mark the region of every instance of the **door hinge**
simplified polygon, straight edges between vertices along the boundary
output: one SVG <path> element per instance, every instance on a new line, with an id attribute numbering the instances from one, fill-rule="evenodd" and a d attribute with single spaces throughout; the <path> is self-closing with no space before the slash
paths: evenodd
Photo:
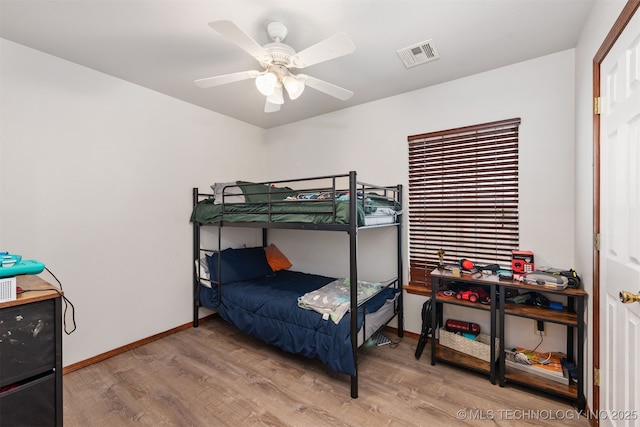
<path id="1" fill-rule="evenodd" d="M 594 366 L 594 385 L 596 386 L 600 386 L 600 373 L 599 368 L 595 368 Z"/>
<path id="2" fill-rule="evenodd" d="M 601 113 L 601 97 L 594 97 L 594 114 L 596 115 L 600 115 Z"/>
<path id="3" fill-rule="evenodd" d="M 600 251 L 600 233 L 594 233 L 593 240 L 593 246 L 595 250 Z"/>

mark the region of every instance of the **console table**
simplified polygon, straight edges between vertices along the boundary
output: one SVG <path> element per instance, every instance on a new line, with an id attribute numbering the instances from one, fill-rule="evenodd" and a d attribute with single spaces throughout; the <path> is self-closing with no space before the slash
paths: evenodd
<path id="1" fill-rule="evenodd" d="M 431 288 L 432 322 L 434 333 L 438 324 L 442 325 L 442 310 L 438 310 L 438 305 L 451 304 L 488 311 L 491 319 L 490 343 L 491 360 L 495 360 L 495 340 L 499 338 L 498 364 L 483 361 L 439 344 L 434 337 L 431 341 L 431 364 L 434 365 L 439 360 L 489 374 L 491 382 L 495 384 L 497 375 L 499 385 L 503 386 L 509 381 L 567 398 L 575 401 L 579 410 L 584 410 L 586 405 L 584 393 L 584 316 L 586 292 L 582 289 L 571 289 L 557 290 L 548 287 L 536 285 L 528 285 L 518 281 L 499 279 L 496 275 L 464 274 L 459 277 L 453 276 L 452 272 L 444 269 L 434 269 L 431 274 L 432 284 Z M 577 382 L 566 385 L 542 378 L 533 374 L 511 369 L 505 367 L 504 339 L 507 316 L 522 317 L 565 325 L 567 329 L 567 359 L 575 362 L 577 369 Z M 512 289 L 559 295 L 567 298 L 567 304 L 562 311 L 537 306 L 509 303 L 505 301 L 505 294 L 508 289 Z M 452 282 L 462 283 L 471 286 L 488 286 L 490 290 L 491 304 L 487 305 L 438 296 L 437 292 Z M 496 295 L 500 296 L 496 304 Z"/>

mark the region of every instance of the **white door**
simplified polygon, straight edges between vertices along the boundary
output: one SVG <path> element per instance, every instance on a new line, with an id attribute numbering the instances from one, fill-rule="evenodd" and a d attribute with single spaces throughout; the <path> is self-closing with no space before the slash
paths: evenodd
<path id="1" fill-rule="evenodd" d="M 600 280 L 600 411 L 598 417 L 602 426 L 640 426 L 640 302 L 624 304 L 620 301 L 620 292 L 625 290 L 640 295 L 640 12 L 635 14 L 601 65 L 601 114 L 600 118 L 601 174 L 600 213 L 601 217 Z"/>

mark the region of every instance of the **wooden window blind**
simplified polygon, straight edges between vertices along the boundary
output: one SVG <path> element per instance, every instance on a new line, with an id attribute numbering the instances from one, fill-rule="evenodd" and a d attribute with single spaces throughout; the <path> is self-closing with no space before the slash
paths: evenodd
<path id="1" fill-rule="evenodd" d="M 478 265 L 498 264 L 503 268 L 511 269 L 511 250 L 519 248 L 518 193 L 518 132 L 521 119 L 517 118 L 407 137 L 409 148 L 409 214 L 410 284 L 430 284 L 430 273 L 439 263 L 439 251 L 444 251 L 444 264 L 452 264 L 465 257 Z"/>

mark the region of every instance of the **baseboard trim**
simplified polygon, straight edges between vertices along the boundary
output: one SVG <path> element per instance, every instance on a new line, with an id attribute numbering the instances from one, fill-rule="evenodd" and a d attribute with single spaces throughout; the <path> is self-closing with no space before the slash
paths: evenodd
<path id="1" fill-rule="evenodd" d="M 192 327 L 192 322 L 190 322 L 160 333 L 109 351 L 90 358 L 64 367 L 63 370 L 63 375 L 83 368 L 110 358 L 162 338 L 169 336 L 178 332 Z M 420 335 L 405 331 L 404 334 L 411 338 L 418 339 Z M 397 334 L 397 329 L 388 326 L 384 329 L 391 333 Z M 206 320 L 206 319 L 215 315 L 211 314 L 200 319 L 200 321 Z"/>
<path id="2" fill-rule="evenodd" d="M 417 340 L 420 338 L 420 334 L 418 334 L 411 332 L 405 330 L 404 332 L 403 330 L 404 337 L 411 338 Z M 398 329 L 393 327 L 387 326 L 386 326 L 384 331 L 388 332 L 397 336 Z"/>
<path id="3" fill-rule="evenodd" d="M 79 362 L 63 367 L 63 375 L 102 361 L 157 340 L 171 335 L 183 330 L 189 329 L 194 325 L 190 322 L 160 333 L 109 351 Z M 201 318 L 200 321 L 206 320 L 214 314 Z"/>

